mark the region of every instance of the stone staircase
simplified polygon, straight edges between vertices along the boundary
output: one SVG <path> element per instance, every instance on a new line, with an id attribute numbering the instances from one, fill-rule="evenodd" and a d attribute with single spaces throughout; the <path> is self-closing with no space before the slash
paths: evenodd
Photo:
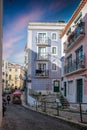
<path id="1" fill-rule="evenodd" d="M 66 98 L 62 95 L 60 95 L 59 98 L 61 104 L 63 109 L 68 108 L 69 108 L 70 105 Z"/>
<path id="2" fill-rule="evenodd" d="M 69 103 L 65 97 L 61 95 L 61 93 L 58 94 L 50 94 L 43 97 L 42 97 L 41 101 L 44 102 L 42 101 L 46 101 L 47 108 L 48 107 L 53 108 L 57 107 L 57 102 L 56 102 L 58 98 L 59 104 L 62 108 L 63 109 L 65 109 L 69 107 L 70 106 Z"/>

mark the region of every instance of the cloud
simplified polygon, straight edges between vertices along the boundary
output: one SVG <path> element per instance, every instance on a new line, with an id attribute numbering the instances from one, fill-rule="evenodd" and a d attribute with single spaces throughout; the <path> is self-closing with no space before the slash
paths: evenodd
<path id="1" fill-rule="evenodd" d="M 67 0 L 63 0 L 62 2 L 62 0 L 60 1 L 57 0 L 56 2 L 52 2 L 49 7 L 49 9 L 48 7 L 49 11 L 54 11 L 52 10 L 57 11 L 59 11 L 63 9 L 64 9 L 64 7 L 68 6 L 70 2 L 69 0 L 67 3 Z"/>
<path id="2" fill-rule="evenodd" d="M 17 43 L 22 39 L 23 39 L 23 36 L 20 36 L 20 35 L 16 37 L 12 37 L 8 38 L 8 41 L 7 38 L 4 42 L 3 40 L 3 45 L 4 49 L 12 49 L 13 45 Z"/>
<path id="3" fill-rule="evenodd" d="M 6 27 L 4 29 L 4 33 L 6 33 L 7 38 L 8 36 L 12 36 L 16 34 L 20 33 L 20 31 L 22 31 L 27 25 L 28 27 L 28 22 L 31 21 L 35 21 L 41 18 L 44 13 L 45 12 L 40 10 L 42 9 L 38 8 L 38 9 L 32 11 L 28 13 L 19 15 L 20 16 L 16 16 L 16 18 L 12 21 L 7 23 Z M 8 32 L 9 29 L 9 34 Z"/>
<path id="4" fill-rule="evenodd" d="M 23 65 L 24 63 L 24 52 L 23 51 L 19 53 L 17 53 L 12 57 L 10 57 L 10 60 L 14 62 L 14 63 L 18 63 Z"/>
<path id="5" fill-rule="evenodd" d="M 23 39 L 25 38 L 25 31 L 24 30 L 25 28 L 27 33 L 27 29 L 28 23 L 30 20 L 34 21 L 41 18 L 41 17 L 43 13 L 44 12 L 42 12 L 38 9 L 33 11 L 28 14 L 22 14 L 19 16 L 15 18 L 15 20 L 7 24 L 8 25 L 4 27 L 3 36 L 3 57 L 6 59 L 10 59 L 11 56 L 15 57 L 14 58 L 14 62 L 15 60 L 19 62 L 20 58 L 19 58 L 21 54 L 22 58 L 24 55 L 24 53 L 19 54 L 21 52 L 17 53 L 19 52 L 16 52 L 17 54 L 18 55 L 14 56 L 15 54 L 15 50 L 16 50 L 14 47 L 15 44 L 17 44 L 17 48 L 20 48 L 20 46 L 19 42 Z M 24 52 L 24 49 L 22 45 L 21 46 L 21 47 L 23 50 Z M 24 44 L 26 43 L 26 39 L 25 39 L 25 43 Z"/>

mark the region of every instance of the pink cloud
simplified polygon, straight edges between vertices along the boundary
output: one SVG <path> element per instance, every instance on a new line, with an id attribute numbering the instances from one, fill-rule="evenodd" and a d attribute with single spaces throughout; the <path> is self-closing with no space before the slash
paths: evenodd
<path id="1" fill-rule="evenodd" d="M 7 38 L 9 39 L 3 42 L 3 47 L 7 49 L 8 49 L 12 48 L 13 44 L 19 41 L 23 38 L 23 36 L 19 36 L 17 37 L 13 37 Z"/>
<path id="2" fill-rule="evenodd" d="M 40 8 L 36 10 L 34 10 L 31 12 L 27 14 L 21 14 L 21 15 L 16 17 L 16 19 L 12 22 L 10 22 L 10 25 L 8 22 L 7 28 L 8 28 L 10 33 L 8 35 L 8 30 L 7 32 L 5 31 L 7 34 L 7 36 L 11 35 L 11 36 L 21 31 L 27 26 L 29 21 L 35 21 L 41 18 L 44 12 L 45 11 L 40 11 Z"/>
<path id="3" fill-rule="evenodd" d="M 51 3 L 49 7 L 49 9 L 50 11 L 55 10 L 59 10 L 59 11 L 65 7 L 70 3 L 68 2 L 66 2 L 66 0 L 62 2 L 63 1 L 59 1 L 57 0 L 57 2 Z"/>
<path id="4" fill-rule="evenodd" d="M 44 12 L 45 11 L 40 11 L 40 8 L 36 10 L 34 10 L 31 12 L 27 14 L 21 14 L 20 16 L 16 17 L 17 18 L 13 21 L 9 23 L 8 24 L 4 31 L 3 44 L 3 55 L 5 58 L 9 58 L 10 56 L 15 55 L 14 43 L 15 45 L 17 42 L 17 45 L 19 41 L 23 39 L 25 34 L 24 35 L 24 31 L 23 33 L 24 29 L 28 26 L 29 21 L 35 21 L 41 18 Z M 19 53 L 21 52 L 17 52 L 17 54 Z M 26 31 L 27 33 L 27 28 Z M 26 38 L 25 41 L 26 43 Z"/>

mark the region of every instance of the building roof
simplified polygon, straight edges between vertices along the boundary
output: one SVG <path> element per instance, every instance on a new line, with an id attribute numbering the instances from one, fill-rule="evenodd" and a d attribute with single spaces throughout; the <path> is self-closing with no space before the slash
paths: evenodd
<path id="1" fill-rule="evenodd" d="M 57 30 L 63 30 L 63 29 L 66 25 L 66 23 L 62 21 L 58 21 L 60 22 L 29 22 L 28 27 L 29 30 L 36 30 L 34 29 L 43 30 L 41 29 L 46 30 L 52 30 L 50 29 Z"/>

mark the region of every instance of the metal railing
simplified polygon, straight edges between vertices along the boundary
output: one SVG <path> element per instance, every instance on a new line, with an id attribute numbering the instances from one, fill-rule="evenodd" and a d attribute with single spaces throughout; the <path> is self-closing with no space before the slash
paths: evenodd
<path id="1" fill-rule="evenodd" d="M 47 37 L 36 37 L 36 43 L 41 45 L 45 45 L 43 44 L 49 45 L 49 38 Z"/>
<path id="2" fill-rule="evenodd" d="M 86 124 L 85 123 L 87 124 L 87 103 L 73 103 L 69 102 L 69 106 L 67 108 L 65 105 L 65 107 L 60 104 L 60 102 L 55 102 L 41 101 L 42 102 L 37 101 L 37 103 L 35 103 L 34 109 L 37 111 L 48 113 L 48 114 L 62 117 L 72 121 L 72 120 Z M 86 110 L 83 109 L 86 108 Z"/>
<path id="3" fill-rule="evenodd" d="M 39 77 L 48 77 L 49 75 L 49 70 L 36 70 L 36 76 Z"/>
<path id="4" fill-rule="evenodd" d="M 47 54 L 37 54 L 36 59 L 37 60 L 49 60 L 49 55 Z"/>
<path id="5" fill-rule="evenodd" d="M 72 33 L 68 36 L 67 40 L 64 44 L 64 51 L 66 52 L 67 51 L 76 43 L 81 39 L 84 37 L 85 33 L 85 26 L 84 22 L 80 22 Z"/>
<path id="6" fill-rule="evenodd" d="M 64 73 L 66 74 L 77 71 L 77 70 L 81 70 L 81 69 L 85 68 L 85 55 L 82 56 L 74 60 L 70 63 L 66 63 L 68 64 L 64 66 Z"/>

